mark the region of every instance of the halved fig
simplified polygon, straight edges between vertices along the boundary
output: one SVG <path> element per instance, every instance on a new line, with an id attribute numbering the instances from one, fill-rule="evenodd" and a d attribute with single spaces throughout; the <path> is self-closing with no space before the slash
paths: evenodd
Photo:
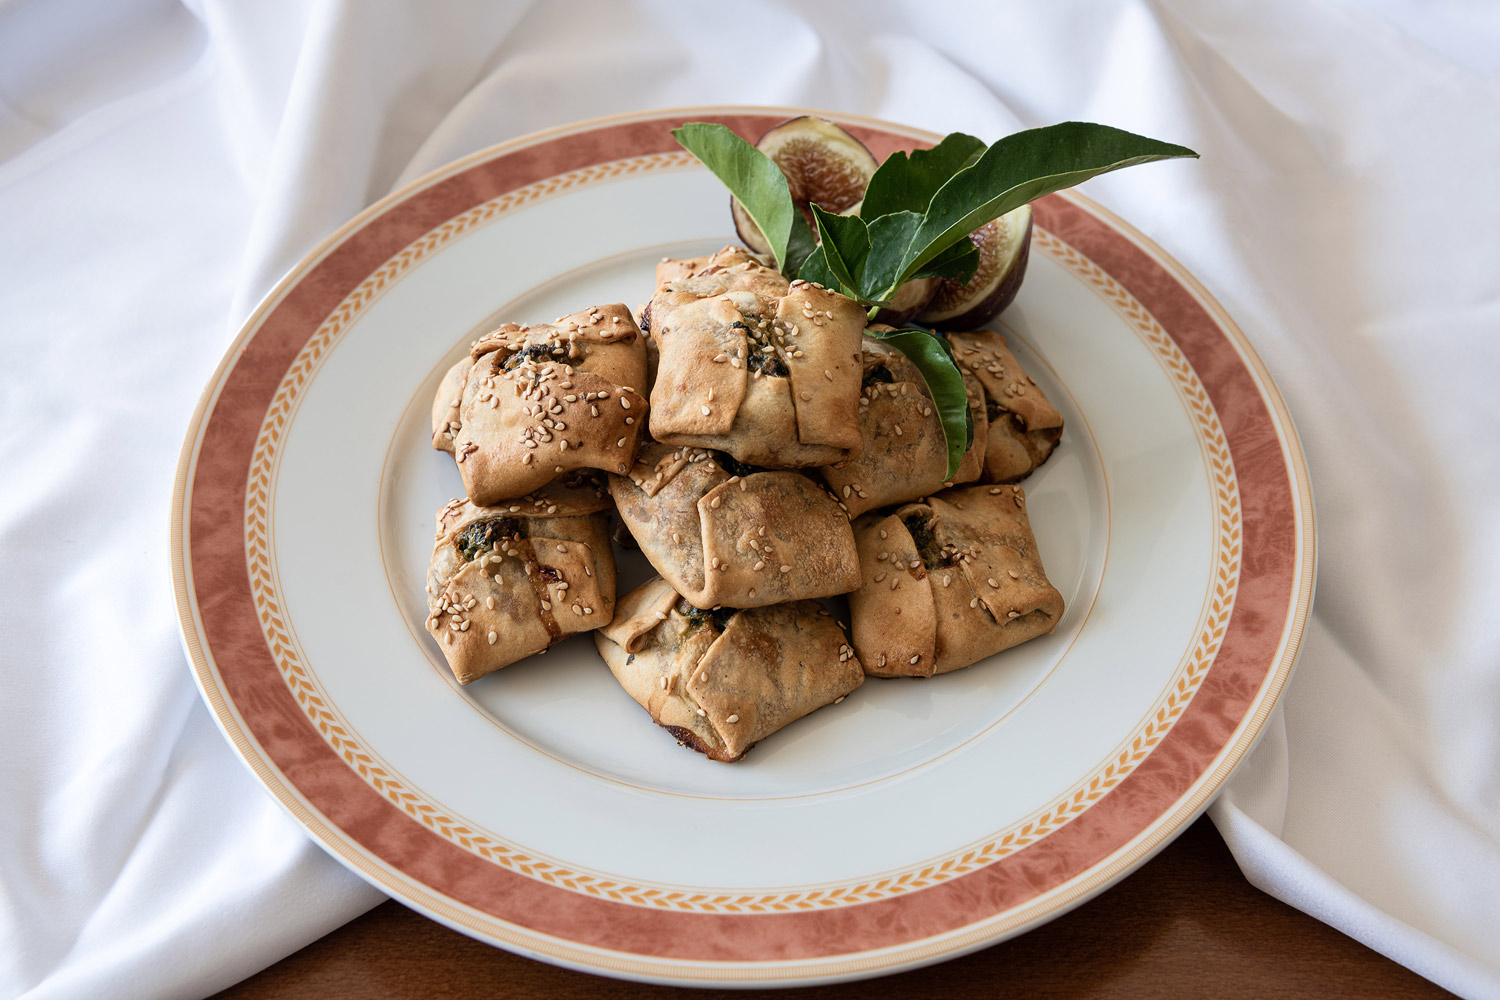
<path id="1" fill-rule="evenodd" d="M 890 305 L 879 310 L 874 322 L 899 327 L 920 313 L 930 302 L 938 289 L 940 278 L 919 278 L 907 281 L 897 288 Z"/>
<path id="2" fill-rule="evenodd" d="M 1032 210 L 1027 204 L 981 227 L 969 236 L 981 254 L 975 276 L 966 285 L 949 278 L 939 279 L 937 290 L 928 304 L 917 316 L 918 321 L 947 330 L 967 330 L 979 327 L 1010 304 L 1022 283 L 1027 265 L 1032 227 Z"/>
<path id="3" fill-rule="evenodd" d="M 837 214 L 860 202 L 871 177 L 879 165 L 870 150 L 844 129 L 828 121 L 810 116 L 802 116 L 773 127 L 760 138 L 757 148 L 771 159 L 787 177 L 792 200 L 812 226 L 813 222 L 809 204 L 816 203 L 826 211 Z M 757 226 L 736 199 L 731 198 L 731 209 L 736 229 L 745 245 L 755 253 L 766 254 L 771 248 Z"/>

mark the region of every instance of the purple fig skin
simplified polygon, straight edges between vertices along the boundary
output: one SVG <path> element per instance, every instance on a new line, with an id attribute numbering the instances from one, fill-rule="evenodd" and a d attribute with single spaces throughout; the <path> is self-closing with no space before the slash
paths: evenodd
<path id="1" fill-rule="evenodd" d="M 994 289 L 963 311 L 950 316 L 919 315 L 918 319 L 942 330 L 968 330 L 980 328 L 1011 304 L 1022 285 L 1027 267 L 1034 219 L 1034 215 L 1029 217 L 1020 248 L 1010 269 Z"/>

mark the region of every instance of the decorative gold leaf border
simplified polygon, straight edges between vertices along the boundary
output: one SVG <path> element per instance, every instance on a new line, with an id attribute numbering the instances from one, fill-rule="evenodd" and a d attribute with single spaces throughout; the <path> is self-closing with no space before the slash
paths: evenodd
<path id="1" fill-rule="evenodd" d="M 258 434 L 247 487 L 245 532 L 251 588 L 265 640 L 289 689 L 327 742 L 370 786 L 438 835 L 496 864 L 551 885 L 618 902 L 702 913 L 771 913 L 838 907 L 877 900 L 933 886 L 986 866 L 1043 838 L 1082 813 L 1132 772 L 1162 740 L 1185 709 L 1214 661 L 1229 622 L 1240 572 L 1241 536 L 1239 493 L 1226 437 L 1207 393 L 1175 342 L 1139 302 L 1088 258 L 1040 227 L 1033 230 L 1034 245 L 1096 289 L 1154 350 L 1190 409 L 1214 482 L 1217 523 L 1214 586 L 1196 643 L 1143 729 L 1120 752 L 1064 796 L 993 841 L 924 867 L 855 885 L 804 891 L 747 894 L 700 892 L 638 886 L 590 874 L 576 872 L 509 847 L 456 820 L 389 772 L 349 731 L 297 654 L 272 571 L 269 512 L 276 468 L 275 457 L 299 395 L 324 356 L 387 286 L 447 243 L 520 207 L 561 191 L 630 174 L 693 164 L 690 154 L 670 153 L 637 157 L 565 173 L 497 197 L 443 223 L 403 249 L 363 281 L 318 328 L 293 361 L 274 396 Z"/>

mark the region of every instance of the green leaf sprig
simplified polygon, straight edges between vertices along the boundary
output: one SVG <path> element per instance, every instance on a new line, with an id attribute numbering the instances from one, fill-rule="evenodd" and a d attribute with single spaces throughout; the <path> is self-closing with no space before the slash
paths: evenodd
<path id="1" fill-rule="evenodd" d="M 770 158 L 723 126 L 695 121 L 671 133 L 724 183 L 765 235 L 781 273 L 823 285 L 861 303 L 873 318 L 907 280 L 941 276 L 968 282 L 977 270 L 978 253 L 968 235 L 987 223 L 1045 195 L 1067 188 L 1103 173 L 1150 161 L 1199 155 L 1190 149 L 1099 124 L 1071 122 L 1018 132 L 990 144 L 964 133 L 952 133 L 930 149 L 891 153 L 872 176 L 858 215 L 840 216 L 810 205 L 817 238 L 791 199 L 788 181 Z M 950 478 L 973 439 L 972 421 L 959 372 L 945 340 L 922 329 L 870 334 L 890 342 L 917 365 L 937 405 L 947 440 Z"/>

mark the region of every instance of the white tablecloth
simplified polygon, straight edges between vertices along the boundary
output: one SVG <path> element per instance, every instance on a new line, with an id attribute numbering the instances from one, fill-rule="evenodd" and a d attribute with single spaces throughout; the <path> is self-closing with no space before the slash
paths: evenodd
<path id="1" fill-rule="evenodd" d="M 0 6 L 0 779 L 0 997 L 196 997 L 240 980 L 376 903 L 380 896 L 321 852 L 247 774 L 199 701 L 179 646 L 167 558 L 168 504 L 181 437 L 198 393 L 245 314 L 305 250 L 373 199 L 450 159 L 532 130 L 609 113 L 701 103 L 805 104 L 993 138 L 1017 128 L 1076 118 L 1104 122 L 1198 148 L 1200 163 L 1144 167 L 1092 181 L 1086 191 L 1134 223 L 1199 275 L 1244 327 L 1283 390 L 1307 448 L 1319 510 L 1320 584 L 1299 670 L 1264 741 L 1212 815 L 1253 882 L 1462 995 L 1500 997 L 1500 409 L 1500 9 L 1480 2 L 1265 2 L 867 3 L 770 2 L 425 3 L 12 0 Z"/>

